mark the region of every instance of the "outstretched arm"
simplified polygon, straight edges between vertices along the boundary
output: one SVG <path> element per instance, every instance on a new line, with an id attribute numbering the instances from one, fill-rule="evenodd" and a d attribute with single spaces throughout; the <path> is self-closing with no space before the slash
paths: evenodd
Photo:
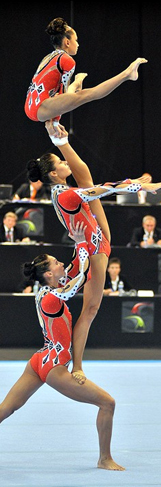
<path id="1" fill-rule="evenodd" d="M 87 165 L 79 156 L 69 143 L 68 138 L 68 133 L 63 126 L 64 133 L 61 138 L 57 138 L 54 136 L 53 121 L 51 120 L 45 123 L 45 126 L 53 144 L 58 147 L 63 156 L 68 163 L 72 172 L 72 174 L 78 186 L 82 188 L 88 188 L 94 186 L 93 179 L 90 171 Z M 142 176 L 136 179 L 128 179 L 124 181 L 118 181 L 118 183 L 138 183 L 143 184 L 150 183 L 152 179 L 149 174 L 143 174 Z M 110 181 L 110 185 L 116 186 L 116 183 L 111 183 Z"/>
<path id="2" fill-rule="evenodd" d="M 69 144 L 68 141 L 68 133 L 66 132 L 63 138 L 63 145 L 59 145 L 59 150 L 61 146 L 61 152 L 64 157 L 67 161 L 71 169 L 74 178 L 78 186 L 82 188 L 87 187 L 93 187 L 94 184 L 91 173 L 86 163 L 83 161 Z M 110 243 L 111 239 L 111 235 L 107 219 L 102 205 L 100 200 L 94 200 L 89 203 L 92 212 L 96 217 L 98 224 L 101 228 L 105 236 Z M 53 130 L 52 119 L 51 121 L 47 121 L 45 125 L 48 133 L 53 143 L 53 137 L 54 135 Z M 54 137 L 56 144 L 60 143 L 60 139 L 57 139 Z"/>
<path id="3" fill-rule="evenodd" d="M 90 188 L 82 188 L 74 189 L 74 192 L 78 194 L 82 201 L 87 202 L 91 202 L 91 201 L 105 197 L 115 193 L 120 194 L 135 193 L 141 190 L 142 188 L 141 184 L 137 183 L 132 183 L 126 184 L 128 183 L 123 183 L 119 184 L 115 183 L 115 186 L 110 184 L 111 183 L 106 183 L 103 185 L 94 186 Z"/>
<path id="4" fill-rule="evenodd" d="M 54 138 L 54 133 L 52 120 L 45 122 L 45 126 L 49 135 L 49 136 L 54 144 L 54 145 L 58 146 L 63 156 L 68 163 L 72 172 L 72 174 L 79 188 L 80 187 L 89 187 L 94 185 L 91 173 L 86 163 L 82 160 L 71 146 L 68 141 L 68 135 L 67 130 L 66 132 L 64 128 L 64 134 L 63 138 L 59 139 L 55 137 Z"/>
<path id="5" fill-rule="evenodd" d="M 142 189 L 148 192 L 150 192 L 154 194 L 156 194 L 159 189 L 160 191 L 161 187 L 161 182 L 157 182 L 159 183 L 142 183 Z"/>
<path id="6" fill-rule="evenodd" d="M 78 186 L 79 187 L 83 187 L 83 188 L 92 186 L 94 185 L 92 176 L 90 171 L 87 165 L 79 156 L 69 143 L 66 144 L 61 146 L 59 146 L 59 151 L 60 150 L 63 156 L 68 163 L 71 170 L 74 178 Z"/>
<path id="7" fill-rule="evenodd" d="M 65 159 L 66 159 L 72 171 L 72 173 L 78 185 L 78 187 L 83 188 L 92 189 L 93 183 L 92 177 L 88 167 L 86 163 L 84 163 L 68 142 L 68 134 L 66 131 L 65 143 L 60 146 L 60 139 L 54 139 L 54 144 L 58 146 Z M 161 182 L 157 183 L 151 183 L 152 177 L 148 174 L 143 174 L 142 176 L 136 179 L 128 179 L 124 181 L 120 181 L 117 183 L 106 183 L 106 186 L 109 186 L 109 190 L 107 192 L 105 191 L 97 190 L 97 195 L 102 194 L 106 196 L 110 195 L 114 193 L 120 194 L 130 192 L 136 192 L 140 190 L 144 190 L 155 194 L 161 187 Z M 52 136 L 50 136 L 50 137 L 52 141 Z M 88 182 L 90 183 L 88 186 Z M 91 200 L 88 201 L 92 201 L 92 197 Z"/>

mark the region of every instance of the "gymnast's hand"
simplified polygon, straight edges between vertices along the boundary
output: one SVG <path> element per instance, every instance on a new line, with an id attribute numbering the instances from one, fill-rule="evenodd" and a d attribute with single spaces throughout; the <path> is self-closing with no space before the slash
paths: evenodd
<path id="1" fill-rule="evenodd" d="M 56 138 L 62 138 L 67 136 L 69 134 L 66 131 L 64 126 L 59 123 L 59 122 L 55 125 L 56 122 L 52 119 L 49 120 L 45 122 L 45 127 L 50 137 L 53 136 Z"/>
<path id="2" fill-rule="evenodd" d="M 142 184 L 143 183 L 151 183 L 152 181 L 152 176 L 148 173 L 144 173 L 142 176 L 136 179 L 131 179 L 131 182 L 134 183 L 138 183 L 138 182 Z"/>
<path id="3" fill-rule="evenodd" d="M 87 226 L 88 225 L 84 225 L 84 222 L 82 222 L 78 221 L 75 226 L 71 219 L 70 220 L 70 231 L 68 235 L 70 238 L 74 240 L 77 244 L 82 242 L 86 242 L 85 233 Z"/>
<path id="4" fill-rule="evenodd" d="M 53 144 L 57 147 L 64 145 L 68 143 L 68 133 L 65 129 L 65 127 L 59 124 L 60 134 L 57 134 L 55 131 L 55 127 L 53 127 L 53 120 L 50 120 L 45 123 L 45 125 L 46 129 Z"/>

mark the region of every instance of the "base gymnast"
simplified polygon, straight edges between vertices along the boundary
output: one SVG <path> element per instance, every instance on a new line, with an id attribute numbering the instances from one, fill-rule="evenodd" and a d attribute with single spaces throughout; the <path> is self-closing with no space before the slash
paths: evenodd
<path id="1" fill-rule="evenodd" d="M 41 286 L 36 297 L 36 305 L 39 321 L 44 337 L 44 347 L 35 353 L 28 362 L 22 375 L 13 386 L 5 398 L 0 405 L 0 423 L 24 405 L 31 396 L 45 383 L 59 392 L 73 400 L 94 405 L 99 408 L 96 422 L 99 441 L 99 448 L 100 452 L 97 466 L 102 469 L 115 470 L 126 470 L 112 459 L 110 448 L 112 432 L 112 427 L 115 405 L 115 401 L 106 391 L 87 379 L 82 386 L 72 378 L 71 374 L 68 370 L 68 364 L 71 359 L 72 321 L 71 315 L 65 302 L 76 293 L 85 282 L 87 278 L 89 266 L 89 257 L 87 244 L 85 240 L 85 228 L 82 223 L 77 222 L 76 227 L 70 226 L 71 233 L 70 236 L 75 239 L 78 258 L 78 265 L 76 277 L 68 281 L 68 270 L 65 271 L 63 263 L 58 261 L 52 256 L 46 254 L 38 256 L 32 262 L 24 264 L 24 275 L 28 278 L 39 281 Z M 64 285 L 59 283 L 64 281 Z"/>

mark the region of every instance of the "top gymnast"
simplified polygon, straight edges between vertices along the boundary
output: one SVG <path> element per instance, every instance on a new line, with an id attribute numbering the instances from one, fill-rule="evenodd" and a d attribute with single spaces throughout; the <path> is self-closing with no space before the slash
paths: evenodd
<path id="1" fill-rule="evenodd" d="M 71 78 L 75 69 L 75 62 L 71 56 L 75 56 L 79 47 L 77 35 L 73 28 L 69 26 L 65 20 L 61 18 L 56 18 L 50 22 L 45 31 L 50 35 L 51 42 L 54 50 L 43 58 L 38 67 L 33 77 L 27 93 L 24 110 L 26 114 L 31 120 L 36 121 L 44 122 L 53 118 L 53 124 L 55 128 L 55 133 L 58 137 L 63 135 L 63 127 L 59 124 L 60 116 L 65 113 L 69 112 L 84 104 L 107 96 L 121 84 L 128 80 L 136 81 L 138 78 L 138 69 L 140 64 L 148 62 L 145 58 L 137 58 L 129 67 L 119 74 L 112 78 L 103 82 L 95 87 L 87 89 L 82 89 L 82 84 L 83 80 L 87 75 L 87 73 L 80 73 L 76 75 L 73 83 L 69 86 Z"/>

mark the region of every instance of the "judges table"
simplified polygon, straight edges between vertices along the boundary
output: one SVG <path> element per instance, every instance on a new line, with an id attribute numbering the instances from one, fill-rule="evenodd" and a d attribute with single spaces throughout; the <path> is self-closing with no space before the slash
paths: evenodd
<path id="1" fill-rule="evenodd" d="M 130 240 L 134 226 L 135 227 L 141 226 L 142 219 L 146 214 L 150 214 L 156 217 L 158 227 L 161 227 L 161 206 L 157 205 L 153 206 L 149 205 L 119 205 L 111 201 L 101 200 L 110 226 L 112 238 L 112 245 L 117 246 L 126 246 Z M 65 229 L 64 228 L 58 219 L 51 203 L 50 202 L 46 203 L 35 202 L 35 203 L 21 201 L 19 202 L 4 202 L 0 206 L 0 220 L 2 220 L 4 214 L 8 211 L 12 211 L 16 212 L 18 217 L 22 219 L 22 213 L 27 211 L 27 216 L 31 215 L 31 217 L 40 210 L 43 218 L 43 229 L 40 236 L 39 234 L 35 240 L 52 243 L 61 243 L 63 238 Z"/>
<path id="2" fill-rule="evenodd" d="M 104 297 L 99 311 L 91 327 L 88 338 L 87 344 L 87 348 L 108 348 L 112 347 L 123 348 L 160 348 L 161 344 L 161 325 L 160 321 L 161 311 L 161 300 L 159 296 L 148 298 L 142 298 L 126 296 L 127 297 L 118 297 Z M 0 348 L 8 348 L 12 347 L 19 348 L 23 347 L 28 348 L 35 348 L 39 349 L 43 344 L 43 338 L 40 325 L 39 325 L 35 307 L 35 300 L 34 295 L 12 294 L 0 294 L 1 325 L 0 340 Z M 82 305 L 82 294 L 80 293 L 70 300 L 69 307 L 73 317 L 73 325 L 74 325 L 80 313 Z"/>

